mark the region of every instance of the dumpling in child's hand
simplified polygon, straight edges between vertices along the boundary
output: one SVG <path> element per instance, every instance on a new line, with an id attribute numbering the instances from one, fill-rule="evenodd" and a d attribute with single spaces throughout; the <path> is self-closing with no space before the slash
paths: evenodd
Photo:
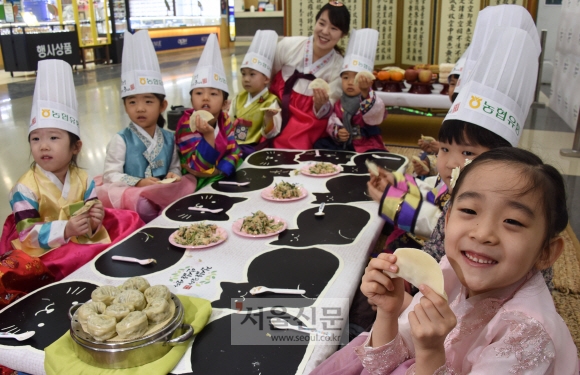
<path id="1" fill-rule="evenodd" d="M 117 304 L 118 303 L 126 304 L 131 305 L 134 309 L 139 311 L 144 309 L 146 307 L 146 303 L 144 295 L 140 291 L 136 290 L 125 290 L 118 295 L 114 300 L 113 303 Z"/>
<path id="2" fill-rule="evenodd" d="M 107 306 L 111 305 L 114 299 L 120 292 L 120 291 L 117 287 L 108 285 L 104 285 L 95 289 L 91 294 L 92 301 L 97 302 L 104 302 Z"/>
<path id="3" fill-rule="evenodd" d="M 169 318 L 171 313 L 170 310 L 170 306 L 167 300 L 163 298 L 155 298 L 150 300 L 148 305 L 143 311 L 147 316 L 148 320 L 153 323 L 158 323 L 163 321 Z"/>
<path id="4" fill-rule="evenodd" d="M 168 288 L 164 285 L 155 285 L 145 290 L 144 295 L 148 303 L 151 303 L 151 300 L 157 298 L 162 298 L 168 301 L 171 299 L 171 293 Z"/>
<path id="5" fill-rule="evenodd" d="M 133 277 L 125 281 L 119 288 L 122 290 L 131 290 L 131 289 L 140 291 L 142 294 L 148 287 L 149 289 L 150 285 L 148 281 L 144 278 L 139 276 L 135 277 Z"/>
<path id="6" fill-rule="evenodd" d="M 82 328 L 85 332 L 88 332 L 87 321 L 92 315 L 97 315 L 101 314 L 105 311 L 107 306 L 102 302 L 88 302 L 80 306 L 77 312 L 77 321 L 81 324 Z"/>
<path id="7" fill-rule="evenodd" d="M 124 318 L 131 312 L 135 310 L 134 309 L 132 305 L 129 305 L 120 303 L 118 304 L 113 304 L 107 307 L 104 313 L 106 315 L 111 316 L 115 318 L 117 322 L 121 321 Z"/>
<path id="8" fill-rule="evenodd" d="M 113 337 L 116 333 L 115 327 L 116 323 L 116 319 L 114 317 L 102 314 L 98 315 L 94 315 L 90 316 L 87 322 L 88 332 L 96 341 L 104 341 L 109 339 Z"/>
<path id="9" fill-rule="evenodd" d="M 130 313 L 122 320 L 116 324 L 116 330 L 120 338 L 125 339 L 133 339 L 141 337 L 145 334 L 148 328 L 148 321 L 147 316 L 144 312 L 140 311 L 135 311 Z"/>

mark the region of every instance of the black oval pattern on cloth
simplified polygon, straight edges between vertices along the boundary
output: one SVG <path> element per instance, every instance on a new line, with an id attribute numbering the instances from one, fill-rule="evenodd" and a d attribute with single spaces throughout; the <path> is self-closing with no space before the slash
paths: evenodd
<path id="1" fill-rule="evenodd" d="M 164 211 L 163 215 L 171 220 L 181 222 L 194 222 L 207 220 L 216 221 L 227 221 L 231 219 L 227 214 L 228 210 L 232 208 L 234 204 L 247 200 L 247 198 L 235 197 L 231 197 L 220 194 L 213 194 L 204 193 L 186 196 L 173 203 Z M 188 207 L 195 207 L 213 209 L 224 209 L 218 213 L 204 212 L 189 210 Z"/>
<path id="2" fill-rule="evenodd" d="M 66 282 L 58 282 L 37 290 L 19 299 L 0 314 L 0 332 L 21 333 L 28 331 L 35 331 L 35 335 L 26 340 L 20 341 L 13 339 L 0 339 L 0 345 L 11 346 L 24 346 L 28 345 L 39 350 L 43 350 L 70 330 L 70 322 L 68 315 L 69 308 L 78 303 L 84 303 L 90 299 L 92 291 L 100 285 L 82 281 L 70 281 Z"/>
<path id="3" fill-rule="evenodd" d="M 320 156 L 317 157 L 315 150 L 308 150 L 303 153 L 298 157 L 298 161 L 303 162 L 311 161 L 320 162 L 326 162 L 336 164 L 345 164 L 349 162 L 356 153 L 351 151 L 344 151 L 322 150 L 318 150 Z"/>
<path id="4" fill-rule="evenodd" d="M 314 214 L 318 211 L 318 207 L 308 209 L 300 213 L 297 220 L 298 229 L 287 229 L 280 233 L 277 240 L 270 242 L 271 245 L 277 246 L 304 247 L 320 245 L 344 245 L 353 243 L 362 230 L 370 220 L 371 216 L 367 211 L 354 206 L 339 204 L 327 204 L 324 210 L 325 216 L 315 216 Z"/>
<path id="5" fill-rule="evenodd" d="M 213 374 L 263 374 L 292 375 L 296 373 L 301 362 L 304 357 L 309 342 L 306 337 L 297 337 L 310 334 L 287 330 L 280 330 L 273 328 L 270 324 L 269 319 L 274 316 L 283 319 L 294 325 L 305 325 L 302 321 L 288 314 L 279 312 L 275 316 L 269 310 L 259 313 L 251 314 L 234 314 L 225 316 L 210 323 L 196 337 L 191 350 L 191 363 L 193 371 L 186 375 Z M 279 342 L 290 341 L 295 338 L 293 345 L 277 345 L 272 336 L 280 336 Z M 237 339 L 241 339 L 244 344 L 237 344 Z M 282 336 L 288 337 L 284 341 Z"/>
<path id="6" fill-rule="evenodd" d="M 169 243 L 168 238 L 177 228 L 146 227 L 133 234 L 123 241 L 115 245 L 107 251 L 100 254 L 96 259 L 94 264 L 97 271 L 105 276 L 123 278 L 146 275 L 164 270 L 178 263 L 184 255 L 185 249 L 173 246 Z M 137 263 L 131 263 L 112 259 L 113 255 L 132 257 L 143 259 L 154 258 L 158 262 L 145 265 L 141 265 Z"/>
<path id="7" fill-rule="evenodd" d="M 313 192 L 313 194 L 317 199 L 311 203 L 348 203 L 364 201 L 372 201 L 372 199 L 367 192 L 367 183 L 369 180 L 369 175 L 342 175 L 340 176 L 330 178 L 326 183 L 326 187 L 329 192 L 327 193 L 319 193 Z"/>
<path id="8" fill-rule="evenodd" d="M 356 155 L 353 160 L 355 164 L 354 166 L 350 165 L 343 166 L 343 173 L 362 174 L 369 175 L 369 172 L 365 162 L 367 159 L 373 162 L 379 166 L 389 171 L 395 171 L 399 169 L 405 162 L 405 157 L 398 154 L 394 154 L 386 152 L 371 152 L 373 153 L 368 153 Z M 390 159 L 386 159 L 376 158 L 372 156 L 375 155 L 392 158 L 397 160 Z M 366 191 L 366 185 L 365 188 Z"/>
<path id="9" fill-rule="evenodd" d="M 222 181 L 250 182 L 250 184 L 245 186 L 240 186 L 220 184 L 218 180 L 212 184 L 212 188 L 218 191 L 228 193 L 242 193 L 251 191 L 260 190 L 269 186 L 274 182 L 274 177 L 290 177 L 291 173 L 295 169 L 275 168 L 260 169 L 258 168 L 246 168 L 237 170 L 235 174 Z"/>
<path id="10" fill-rule="evenodd" d="M 268 150 L 262 150 L 251 154 L 245 161 L 251 165 L 260 166 L 264 167 L 271 166 L 287 165 L 298 164 L 295 160 L 296 156 L 302 153 L 302 151 L 298 151 Z"/>
<path id="11" fill-rule="evenodd" d="M 225 308 L 240 309 L 232 301 L 232 299 L 243 300 L 247 306 L 260 305 L 264 307 L 265 299 L 268 299 L 277 306 L 301 308 L 312 305 L 326 287 L 338 269 L 339 265 L 339 260 L 334 254 L 318 248 L 300 249 L 279 248 L 262 254 L 253 259 L 248 267 L 246 278 L 248 282 L 235 283 L 231 282 L 221 282 L 222 293 L 219 300 L 212 302 L 212 308 Z M 305 293 L 300 295 L 264 293 L 252 295 L 248 292 L 255 286 L 265 286 L 271 288 L 298 289 L 304 289 Z M 276 299 L 275 303 L 272 299 Z"/>

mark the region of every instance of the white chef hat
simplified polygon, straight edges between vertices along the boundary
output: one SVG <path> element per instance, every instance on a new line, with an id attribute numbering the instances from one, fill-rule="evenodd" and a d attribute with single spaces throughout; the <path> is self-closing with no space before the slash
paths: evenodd
<path id="1" fill-rule="evenodd" d="M 41 128 L 56 128 L 64 130 L 74 134 L 80 138 L 76 93 L 73 78 L 71 66 L 66 62 L 62 60 L 47 59 L 39 61 L 32 105 L 30 125 L 28 133 Z"/>
<path id="2" fill-rule="evenodd" d="M 538 58 L 535 43 L 527 32 L 519 28 L 511 27 L 496 27 L 491 31 L 487 46 L 482 52 L 468 80 L 454 102 L 444 121 L 451 120 L 459 120 L 471 123 L 485 128 L 507 140 L 514 148 L 518 145 L 529 110 L 533 100 L 538 69 Z"/>
<path id="3" fill-rule="evenodd" d="M 467 56 L 469 52 L 469 46 L 464 52 L 460 58 L 456 63 L 452 69 L 449 74 L 449 76 L 454 75 L 456 75 L 461 76 L 464 69 L 467 58 Z"/>
<path id="4" fill-rule="evenodd" d="M 229 93 L 227 81 L 218 41 L 216 34 L 210 34 L 206 42 L 204 49 L 197 65 L 194 70 L 191 84 L 190 91 L 196 88 L 201 88 L 205 87 L 219 89 L 227 93 Z"/>
<path id="5" fill-rule="evenodd" d="M 122 59 L 121 88 L 121 97 L 126 97 L 132 95 L 150 93 L 165 95 L 165 92 L 157 56 L 147 30 L 142 30 L 137 32 L 133 35 L 129 32 L 125 32 Z"/>
<path id="6" fill-rule="evenodd" d="M 364 71 L 373 71 L 378 40 L 379 33 L 377 30 L 366 28 L 367 29 L 352 30 L 343 62 L 343 67 L 340 73 L 347 71 L 359 72 Z"/>
<path id="7" fill-rule="evenodd" d="M 511 4 L 503 4 L 495 6 L 488 6 L 479 12 L 473 35 L 464 68 L 455 88 L 455 92 L 460 92 L 480 56 L 482 55 L 493 29 L 498 26 L 505 27 L 514 27 L 519 28 L 528 33 L 532 41 L 533 50 L 536 52 L 536 59 L 541 51 L 541 45 L 537 28 L 529 12 L 523 6 Z M 517 46 L 514 48 L 521 48 Z"/>
<path id="8" fill-rule="evenodd" d="M 250 68 L 260 72 L 270 79 L 271 76 L 271 72 L 275 55 L 278 36 L 276 32 L 272 30 L 257 30 L 252 41 L 247 53 L 244 58 L 241 68 Z"/>

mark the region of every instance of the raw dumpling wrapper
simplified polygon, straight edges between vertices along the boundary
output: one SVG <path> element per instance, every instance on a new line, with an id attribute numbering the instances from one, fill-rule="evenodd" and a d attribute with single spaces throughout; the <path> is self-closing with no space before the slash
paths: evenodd
<path id="1" fill-rule="evenodd" d="M 114 298 L 121 292 L 117 287 L 108 285 L 104 285 L 95 289 L 91 294 L 92 301 L 97 302 L 104 302 L 107 306 L 112 304 Z"/>
<path id="2" fill-rule="evenodd" d="M 190 128 L 192 132 L 196 132 L 197 131 L 196 122 L 196 118 L 200 116 L 202 120 L 208 123 L 213 119 L 214 119 L 214 117 L 210 112 L 203 110 L 196 110 L 191 114 L 190 119 Z"/>
<path id="3" fill-rule="evenodd" d="M 327 82 L 320 78 L 316 78 L 308 85 L 308 89 L 313 89 L 317 88 L 322 89 L 330 96 L 331 92 L 330 86 Z"/>
<path id="4" fill-rule="evenodd" d="M 104 313 L 106 315 L 111 316 L 115 318 L 117 322 L 121 321 L 124 318 L 131 312 L 135 310 L 134 309 L 132 305 L 122 304 L 124 303 L 116 303 L 118 304 L 113 304 L 107 307 Z"/>
<path id="5" fill-rule="evenodd" d="M 143 311 L 147 316 L 148 320 L 153 323 L 159 323 L 169 318 L 170 316 L 170 307 L 169 303 L 166 299 L 162 298 L 155 298 L 150 301 L 148 305 Z"/>
<path id="6" fill-rule="evenodd" d="M 107 306 L 102 302 L 88 302 L 80 306 L 77 312 L 77 321 L 81 324 L 82 328 L 85 332 L 88 332 L 87 321 L 91 316 L 101 314 L 105 311 Z"/>
<path id="7" fill-rule="evenodd" d="M 148 281 L 144 278 L 139 276 L 135 277 L 133 277 L 125 281 L 119 288 L 122 290 L 131 290 L 131 289 L 140 291 L 142 294 L 148 287 L 149 289 L 150 285 Z"/>
<path id="8" fill-rule="evenodd" d="M 115 318 L 111 316 L 101 314 L 97 315 L 90 316 L 87 322 L 88 332 L 97 341 L 104 341 L 109 339 L 116 334 L 115 326 L 117 322 Z"/>
<path id="9" fill-rule="evenodd" d="M 168 301 L 169 302 L 171 298 L 171 293 L 168 288 L 164 285 L 154 285 L 147 289 L 144 293 L 144 295 L 148 303 L 151 303 L 152 300 L 158 298 L 162 298 Z"/>
<path id="10" fill-rule="evenodd" d="M 125 339 L 133 339 L 138 338 L 144 335 L 148 329 L 148 321 L 147 316 L 144 312 L 140 311 L 135 311 L 130 313 L 122 320 L 116 324 L 116 330 L 120 338 Z"/>
<path id="11" fill-rule="evenodd" d="M 371 72 L 364 70 L 359 72 L 355 75 L 354 84 L 357 85 L 359 80 L 359 77 L 365 77 L 371 80 L 375 80 L 376 78 Z"/>
<path id="12" fill-rule="evenodd" d="M 413 160 L 417 161 L 421 166 L 425 172 L 429 172 L 430 169 L 429 168 L 426 163 L 417 156 L 413 156 Z"/>
<path id="13" fill-rule="evenodd" d="M 146 307 L 146 303 L 144 295 L 140 291 L 136 290 L 125 290 L 118 295 L 112 303 L 121 303 L 131 305 L 136 310 L 142 310 Z"/>

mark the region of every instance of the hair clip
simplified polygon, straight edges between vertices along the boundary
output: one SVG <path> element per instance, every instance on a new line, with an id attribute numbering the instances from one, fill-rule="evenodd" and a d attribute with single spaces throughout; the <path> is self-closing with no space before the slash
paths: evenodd
<path id="1" fill-rule="evenodd" d="M 337 6 L 338 7 L 343 6 L 345 5 L 341 2 L 337 1 L 330 1 L 329 4 L 333 6 Z"/>

